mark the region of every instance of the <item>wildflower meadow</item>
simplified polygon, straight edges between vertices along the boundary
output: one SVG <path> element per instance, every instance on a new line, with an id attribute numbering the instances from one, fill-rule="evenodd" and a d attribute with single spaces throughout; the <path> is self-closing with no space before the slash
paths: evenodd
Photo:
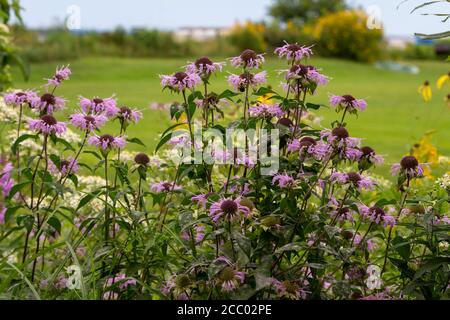
<path id="1" fill-rule="evenodd" d="M 400 157 L 391 168 L 389 179 L 372 172 L 383 164 L 385 152 L 364 143 L 363 137 L 355 137 L 346 125 L 349 118 L 355 119 L 371 107 L 369 102 L 351 92 L 332 92 L 320 104 L 313 99 L 317 92 L 326 90 L 328 83 L 341 81 L 326 74 L 333 71 L 314 67 L 314 46 L 286 43 L 273 51 L 265 53 L 247 49 L 235 57 L 218 62 L 204 56 L 187 62 L 160 78 L 161 90 L 175 100 L 165 109 L 173 122 L 159 137 L 155 150 L 150 153 L 135 152 L 132 146 L 144 146 L 149 143 L 129 134 L 131 127 L 145 129 L 142 110 L 119 104 L 117 96 L 79 96 L 78 101 L 69 101 L 58 95 L 61 88 L 69 84 L 77 69 L 70 66 L 57 67 L 53 75 L 40 75 L 46 80 L 36 89 L 6 91 L 0 101 L 2 156 L 0 163 L 0 297 L 4 299 L 199 300 L 251 299 L 256 300 L 436 300 L 449 298 L 450 260 L 449 243 L 450 239 L 450 175 L 429 178 L 430 164 L 414 153 Z M 266 59 L 275 57 L 283 61 L 284 69 L 271 72 L 265 70 Z M 324 108 L 335 109 L 336 119 L 330 123 L 320 122 L 320 114 Z M 229 88 L 215 93 L 210 87 L 220 77 L 226 77 Z M 431 99 L 429 89 L 419 89 L 425 100 Z M 269 78 L 283 83 L 275 88 L 268 85 Z M 228 117 L 223 111 L 235 106 L 233 117 Z M 223 72 L 226 65 L 233 68 L 232 74 Z M 448 77 L 438 80 L 441 88 Z"/>

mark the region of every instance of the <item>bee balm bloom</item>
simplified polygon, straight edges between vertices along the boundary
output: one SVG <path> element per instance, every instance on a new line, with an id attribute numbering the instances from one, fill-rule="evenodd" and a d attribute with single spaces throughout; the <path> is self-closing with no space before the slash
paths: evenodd
<path id="1" fill-rule="evenodd" d="M 30 129 L 36 132 L 47 134 L 55 134 L 60 135 L 66 131 L 66 127 L 65 123 L 61 122 L 58 122 L 53 116 L 49 115 L 44 115 L 38 120 L 33 119 L 28 121 Z"/>
<path id="2" fill-rule="evenodd" d="M 98 129 L 106 123 L 107 119 L 104 115 L 88 115 L 80 113 L 76 114 L 74 114 L 70 116 L 70 123 L 75 127 L 82 130 L 89 132 L 91 132 L 97 129 Z"/>
<path id="3" fill-rule="evenodd" d="M 48 83 L 47 82 L 47 87 L 51 85 L 55 86 L 59 86 L 64 80 L 68 80 L 72 72 L 71 71 L 69 67 L 70 66 L 64 66 L 58 69 L 57 67 L 55 74 L 51 79 L 46 79 Z"/>
<path id="4" fill-rule="evenodd" d="M 337 111 L 343 110 L 347 109 L 346 110 L 350 112 L 355 112 L 358 108 L 358 110 L 363 111 L 366 109 L 367 104 L 365 100 L 361 99 L 357 99 L 350 95 L 336 96 L 338 95 L 332 95 L 330 98 L 330 103 L 334 108 L 335 106 Z"/>
<path id="5" fill-rule="evenodd" d="M 9 93 L 4 96 L 4 102 L 9 105 L 15 106 L 19 106 L 25 103 L 30 103 L 34 100 L 38 98 L 37 94 L 35 92 L 31 91 L 26 91 L 24 92 L 17 92 Z"/>
<path id="6" fill-rule="evenodd" d="M 266 82 L 266 72 L 265 71 L 255 74 L 249 73 L 251 72 L 246 72 L 240 75 L 230 74 L 232 75 L 228 76 L 228 81 L 231 86 L 237 91 L 244 92 L 247 86 L 254 88 Z"/>
<path id="7" fill-rule="evenodd" d="M 121 149 L 125 147 L 126 142 L 124 138 L 122 137 L 114 137 L 108 134 L 104 134 L 106 135 L 99 136 L 95 135 L 90 137 L 88 141 L 89 144 L 96 146 L 102 149 L 102 150 Z"/>
<path id="8" fill-rule="evenodd" d="M 196 73 L 203 79 L 207 80 L 211 74 L 216 72 L 218 71 L 222 71 L 222 69 L 225 64 L 224 62 L 219 62 L 217 63 L 212 61 L 207 57 L 206 56 L 198 59 L 193 63 L 190 64 L 186 66 L 186 69 L 187 73 Z"/>
<path id="9" fill-rule="evenodd" d="M 404 156 L 399 164 L 394 164 L 392 167 L 391 171 L 392 175 L 395 175 L 399 173 L 403 174 L 407 177 L 410 178 L 419 177 L 423 176 L 423 169 L 421 165 L 418 161 L 414 156 Z"/>
<path id="10" fill-rule="evenodd" d="M 30 104 L 31 108 L 39 110 L 41 114 L 47 114 L 52 115 L 54 111 L 60 110 L 64 108 L 65 107 L 65 103 L 66 101 L 62 98 L 55 96 L 54 95 L 49 93 L 45 93 L 40 97 L 36 97 L 32 99 Z"/>
<path id="11" fill-rule="evenodd" d="M 247 49 L 242 52 L 239 56 L 231 58 L 231 64 L 235 67 L 243 67 L 244 69 L 248 69 L 259 68 L 264 62 L 264 57 L 262 54 L 258 54 L 254 51 L 250 49 Z"/>
<path id="12" fill-rule="evenodd" d="M 286 57 L 287 60 L 292 60 L 296 62 L 300 61 L 304 58 L 309 58 L 313 53 L 311 49 L 311 47 L 301 46 L 297 43 L 291 44 L 286 43 L 284 46 L 276 48 L 274 52 L 277 55 L 281 58 Z"/>
<path id="13" fill-rule="evenodd" d="M 201 80 L 200 76 L 195 73 L 178 72 L 172 75 L 164 75 L 160 76 L 161 80 L 161 84 L 164 88 L 168 88 L 173 91 L 178 92 L 182 91 L 186 89 L 193 89 Z"/>
<path id="14" fill-rule="evenodd" d="M 221 199 L 220 201 L 216 202 L 211 205 L 209 215 L 215 224 L 221 219 L 228 221 L 233 221 L 238 219 L 240 214 L 242 214 L 246 217 L 250 215 L 250 210 L 248 207 L 241 205 L 239 199 Z"/>
<path id="15" fill-rule="evenodd" d="M 85 114 L 100 114 L 104 112 L 111 115 L 117 113 L 118 109 L 116 105 L 116 100 L 112 97 L 103 99 L 96 97 L 91 100 L 91 99 L 80 97 L 80 101 L 79 104 L 81 108 Z"/>
<path id="16" fill-rule="evenodd" d="M 77 160 L 71 157 L 66 160 L 67 159 L 61 159 L 59 165 L 55 164 L 52 160 L 50 160 L 49 165 L 49 171 L 53 174 L 59 174 L 59 173 L 63 176 L 69 175 L 69 171 L 71 173 L 75 173 L 79 170 L 79 166 L 77 162 Z"/>

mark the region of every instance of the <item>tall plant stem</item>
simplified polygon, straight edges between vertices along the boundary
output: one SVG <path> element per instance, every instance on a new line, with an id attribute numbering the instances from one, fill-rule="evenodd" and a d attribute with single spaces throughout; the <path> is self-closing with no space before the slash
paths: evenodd
<path id="1" fill-rule="evenodd" d="M 108 182 L 108 157 L 109 156 L 105 155 L 105 165 L 104 169 L 105 181 L 105 201 L 104 205 L 105 215 L 105 227 L 104 225 L 105 230 L 104 239 L 105 237 L 105 242 L 107 245 L 109 238 L 109 224 L 110 216 L 108 208 L 108 204 L 109 192 L 108 187 L 109 189 Z"/>
<path id="2" fill-rule="evenodd" d="M 393 226 L 391 225 L 389 229 L 388 237 L 387 242 L 384 258 L 383 266 L 382 269 L 381 274 L 382 276 L 386 268 L 387 263 L 388 253 L 390 248 Z M 408 194 L 407 190 L 402 192 L 401 196 L 402 200 L 401 201 L 400 206 L 397 217 L 397 220 L 399 220 L 405 203 L 407 198 Z M 407 181 L 406 187 L 408 190 L 410 183 L 410 179 L 408 176 Z"/>

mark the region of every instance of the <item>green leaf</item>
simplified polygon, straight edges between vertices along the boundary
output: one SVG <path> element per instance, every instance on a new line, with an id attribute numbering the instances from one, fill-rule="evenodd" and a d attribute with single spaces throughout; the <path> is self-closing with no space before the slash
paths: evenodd
<path id="1" fill-rule="evenodd" d="M 83 151 L 83 153 L 90 154 L 94 155 L 94 156 L 100 160 L 101 160 L 104 158 L 102 157 L 96 152 L 88 150 L 85 151 Z"/>
<path id="2" fill-rule="evenodd" d="M 172 133 L 171 133 L 167 134 L 168 135 L 162 137 L 159 142 L 155 150 L 155 153 L 157 153 L 159 149 L 167 143 L 172 137 Z"/>
<path id="3" fill-rule="evenodd" d="M 131 143 L 143 146 L 144 148 L 145 146 L 145 144 L 139 139 L 135 137 L 136 138 L 127 139 L 126 141 L 129 143 Z"/>
<path id="4" fill-rule="evenodd" d="M 393 247 L 397 252 L 403 259 L 403 260 L 408 261 L 409 258 L 411 253 L 411 249 L 409 241 L 407 239 L 400 237 L 402 236 L 396 236 L 392 241 Z"/>
<path id="5" fill-rule="evenodd" d="M 24 182 L 17 184 L 12 187 L 8 196 L 7 199 L 10 200 L 15 196 L 15 194 L 22 190 L 23 188 L 32 183 L 30 182 L 32 181 L 28 181 Z"/>
<path id="6" fill-rule="evenodd" d="M 58 218 L 57 218 L 53 216 L 49 218 L 47 222 L 51 226 L 60 234 L 61 232 L 61 223 Z"/>
<path id="7" fill-rule="evenodd" d="M 239 94 L 228 89 L 224 91 L 217 97 L 220 99 L 226 99 L 231 100 L 231 98 L 236 96 L 239 95 Z"/>
<path id="8" fill-rule="evenodd" d="M 101 192 L 101 190 L 96 190 L 98 191 L 92 192 L 88 194 L 80 200 L 80 201 L 76 210 L 77 211 L 83 207 L 98 196 Z"/>
<path id="9" fill-rule="evenodd" d="M 34 139 L 34 141 L 37 137 L 37 135 L 28 134 L 24 134 L 17 138 L 16 140 L 11 147 L 11 150 L 12 154 L 16 154 L 17 152 L 17 150 L 21 142 L 22 142 L 29 139 Z"/>

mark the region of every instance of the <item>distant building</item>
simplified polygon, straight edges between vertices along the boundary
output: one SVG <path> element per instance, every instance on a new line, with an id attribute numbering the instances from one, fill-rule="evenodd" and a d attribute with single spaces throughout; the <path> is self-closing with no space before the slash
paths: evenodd
<path id="1" fill-rule="evenodd" d="M 387 46 L 390 48 L 403 50 L 407 48 L 408 46 L 409 45 L 414 43 L 415 41 L 414 37 L 402 36 L 388 36 L 386 39 Z"/>
<path id="2" fill-rule="evenodd" d="M 176 39 L 181 40 L 192 39 L 198 41 L 203 41 L 215 38 L 221 36 L 225 36 L 229 34 L 231 28 L 215 27 L 182 27 L 177 30 L 174 33 Z"/>

